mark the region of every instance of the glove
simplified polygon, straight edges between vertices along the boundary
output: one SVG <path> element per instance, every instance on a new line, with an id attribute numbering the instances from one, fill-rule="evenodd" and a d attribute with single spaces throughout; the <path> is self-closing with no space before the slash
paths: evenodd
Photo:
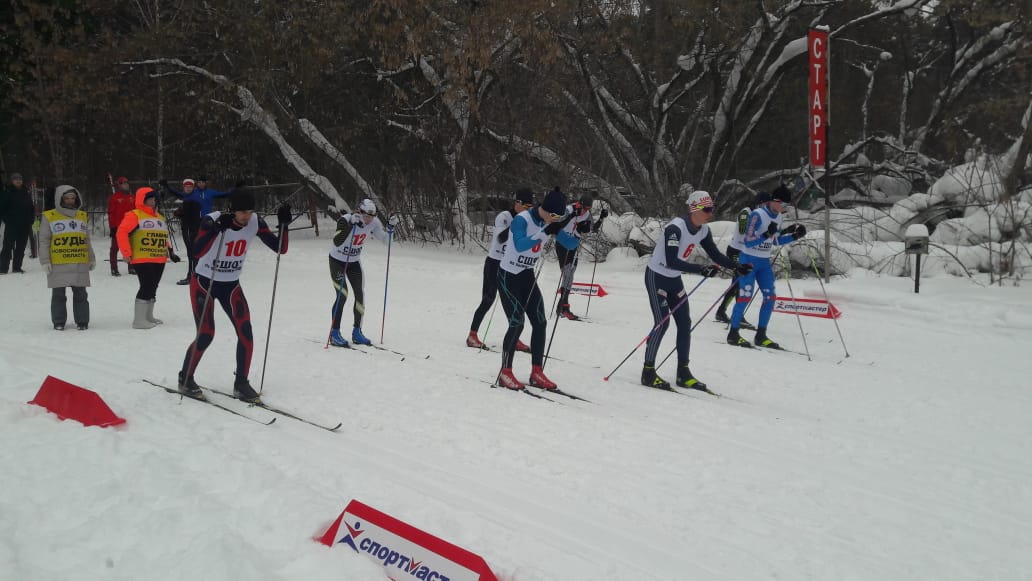
<path id="1" fill-rule="evenodd" d="M 701 275 L 706 278 L 711 278 L 716 276 L 720 273 L 720 268 L 715 265 L 711 264 L 702 268 Z"/>
<path id="2" fill-rule="evenodd" d="M 599 214 L 599 219 L 605 219 L 609 214 L 608 210 L 604 209 L 602 209 Z"/>
<path id="3" fill-rule="evenodd" d="M 547 235 L 551 236 L 557 234 L 561 229 L 565 225 L 560 222 L 556 221 L 545 226 L 543 230 Z"/>
<path id="4" fill-rule="evenodd" d="M 277 213 L 278 222 L 280 227 L 286 227 L 292 221 L 293 217 L 292 218 L 291 208 L 289 204 L 283 204 L 278 208 Z"/>
<path id="5" fill-rule="evenodd" d="M 159 179 L 158 181 L 158 185 L 162 188 L 168 187 L 167 186 L 168 182 L 164 179 Z"/>
<path id="6" fill-rule="evenodd" d="M 48 274 L 52 273 L 53 267 L 52 263 L 48 263 L 43 265 L 43 267 L 47 274 Z"/>
<path id="7" fill-rule="evenodd" d="M 778 226 L 775 222 L 771 222 L 766 232 L 766 235 L 768 238 L 772 238 L 776 236 L 778 231 Z"/>
<path id="8" fill-rule="evenodd" d="M 735 269 L 738 275 L 741 276 L 747 275 L 753 271 L 753 265 L 749 263 L 738 263 Z"/>
<path id="9" fill-rule="evenodd" d="M 174 263 L 178 263 L 182 260 L 181 259 L 178 255 L 170 251 L 169 254 L 169 260 L 170 260 Z"/>
<path id="10" fill-rule="evenodd" d="M 392 214 L 388 220 L 388 224 L 392 227 L 397 226 L 401 221 L 400 215 L 396 214 Z"/>
<path id="11" fill-rule="evenodd" d="M 357 225 L 363 224 L 364 221 L 361 215 L 357 213 L 352 213 L 350 219 L 350 223 Z"/>
<path id="12" fill-rule="evenodd" d="M 793 224 L 782 230 L 783 234 L 792 236 L 793 240 L 798 240 L 806 236 L 806 229 L 804 225 L 800 224 Z"/>
<path id="13" fill-rule="evenodd" d="M 222 213 L 216 221 L 216 225 L 219 230 L 226 230 L 231 228 L 234 220 L 234 216 L 229 213 Z"/>

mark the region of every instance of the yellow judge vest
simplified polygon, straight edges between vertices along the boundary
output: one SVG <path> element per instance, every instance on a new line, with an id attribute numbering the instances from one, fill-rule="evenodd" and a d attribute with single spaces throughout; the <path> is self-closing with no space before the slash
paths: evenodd
<path id="1" fill-rule="evenodd" d="M 132 211 L 138 219 L 138 224 L 129 237 L 133 260 L 135 262 L 165 262 L 168 254 L 168 231 L 166 221 L 161 214 L 151 215 L 137 209 Z"/>
<path id="2" fill-rule="evenodd" d="M 89 262 L 89 251 L 87 233 L 87 215 L 85 211 L 79 210 L 74 217 L 70 218 L 55 210 L 49 210 L 44 213 L 49 223 L 52 234 L 49 251 L 52 265 L 67 264 L 84 264 Z"/>

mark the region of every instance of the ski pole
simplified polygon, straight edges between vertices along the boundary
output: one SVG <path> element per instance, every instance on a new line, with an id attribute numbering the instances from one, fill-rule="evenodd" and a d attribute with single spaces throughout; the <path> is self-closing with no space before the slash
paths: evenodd
<path id="1" fill-rule="evenodd" d="M 521 317 L 527 316 L 527 307 L 534 293 L 534 289 L 537 288 L 538 280 L 540 275 L 543 270 L 544 261 L 540 257 L 535 267 L 535 272 L 534 279 L 527 297 L 523 301 L 519 306 L 520 310 L 518 312 Z M 502 347 L 502 359 L 504 364 L 507 348 L 503 336 Z M 499 379 L 501 371 L 500 368 L 494 382 L 496 385 Z M 498 275 L 502 275 L 503 272 L 507 272 L 503 268 L 499 268 Z M 502 291 L 502 285 L 499 283 L 499 296 Z M 510 327 L 511 327 L 513 318 L 509 318 Z M 516 349 L 515 344 L 512 347 L 514 353 Z M 548 250 L 543 248 L 542 253 Z M 517 343 L 520 338 L 517 336 Z M 540 288 L 538 290 L 540 295 Z"/>
<path id="2" fill-rule="evenodd" d="M 280 233 L 277 255 L 275 266 L 269 317 L 266 342 L 265 347 L 262 366 L 262 371 L 258 393 L 261 394 L 263 390 L 265 373 L 269 346 L 271 339 L 271 333 L 272 323 L 276 294 L 280 261 L 282 254 L 283 243 L 287 228 L 287 224 L 279 224 L 278 226 Z"/>
<path id="3" fill-rule="evenodd" d="M 746 314 L 753 303 L 756 296 L 755 291 L 751 297 L 750 295 L 749 301 L 743 311 L 743 321 L 745 313 Z M 778 258 L 780 255 L 782 248 L 780 245 L 771 260 L 772 264 L 777 262 Z M 725 328 L 731 327 L 729 322 Z"/>
<path id="4" fill-rule="evenodd" d="M 338 281 L 337 295 L 334 303 L 334 307 L 331 311 L 331 324 L 323 350 L 328 350 L 333 330 L 333 317 L 337 301 L 340 301 L 343 295 L 343 289 L 346 283 L 346 278 L 349 262 L 345 262 L 344 268 Z M 348 237 L 348 243 L 346 255 L 350 258 L 350 251 L 353 245 L 353 234 L 356 224 L 352 222 Z"/>
<path id="5" fill-rule="evenodd" d="M 691 328 L 690 332 L 694 332 L 695 328 L 705 320 L 707 316 L 723 299 L 725 294 L 736 284 L 740 277 L 741 276 L 736 276 L 732 281 L 732 283 L 719 295 L 717 299 L 702 315 Z M 659 364 L 654 367 L 658 370 L 662 366 L 669 357 L 675 353 L 677 348 L 675 346 Z"/>
<path id="6" fill-rule="evenodd" d="M 611 376 L 649 339 L 653 333 L 661 327 L 672 315 L 678 308 L 687 303 L 689 297 L 708 279 L 703 277 L 696 286 L 679 301 L 652 329 L 628 354 L 610 373 L 602 379 L 607 382 Z"/>
<path id="7" fill-rule="evenodd" d="M 812 252 L 809 244 L 805 244 L 806 249 L 815 273 L 819 282 L 826 302 L 831 303 L 828 295 L 820 273 L 818 269 Z M 842 333 L 837 322 L 837 318 L 832 318 L 845 353 L 845 357 L 849 357 L 850 355 L 845 345 Z"/>
<path id="8" fill-rule="evenodd" d="M 553 303 L 550 311 L 549 316 L 554 312 L 563 284 L 566 274 L 568 268 L 572 268 L 579 246 L 567 255 L 568 261 L 564 264 L 560 264 L 560 275 L 555 296 L 553 298 Z"/>
<path id="9" fill-rule="evenodd" d="M 598 262 L 596 253 L 592 252 L 593 261 L 593 265 L 591 281 L 589 288 L 587 305 L 585 311 L 585 317 L 587 317 L 589 312 L 591 299 L 594 292 L 594 284 L 597 266 Z"/>
<path id="10" fill-rule="evenodd" d="M 482 352 L 486 350 L 486 344 L 485 342 L 487 338 L 493 318 L 493 315 L 499 301 L 497 299 L 497 289 L 495 292 L 495 298 L 493 302 L 491 311 L 488 319 L 488 323 L 485 329 L 484 338 L 481 342 L 485 345 L 485 348 L 477 349 L 478 353 Z"/>
<path id="11" fill-rule="evenodd" d="M 781 257 L 786 279 L 786 283 L 789 289 L 794 306 L 796 304 L 793 290 L 791 286 L 789 265 L 783 253 Z M 801 316 L 796 308 L 796 316 L 804 345 L 808 361 L 812 361 L 805 335 L 801 321 Z"/>
<path id="12" fill-rule="evenodd" d="M 211 277 L 207 286 L 205 298 L 200 317 L 196 323 L 197 327 L 194 340 L 191 345 L 188 356 L 186 373 L 182 379 L 185 381 L 193 375 L 195 365 L 194 358 L 201 331 L 206 320 L 206 316 L 212 299 L 212 291 L 218 266 L 219 260 L 221 256 L 221 249 L 225 234 L 223 229 L 220 233 L 216 251 L 212 265 Z"/>
<path id="13" fill-rule="evenodd" d="M 383 307 L 383 314 L 381 324 L 381 343 L 383 343 L 385 322 L 387 306 L 387 298 L 388 288 L 389 272 L 391 252 L 391 245 L 393 238 L 394 226 L 389 226 L 386 268 L 385 273 L 385 283 Z M 387 222 L 390 223 L 390 217 Z"/>

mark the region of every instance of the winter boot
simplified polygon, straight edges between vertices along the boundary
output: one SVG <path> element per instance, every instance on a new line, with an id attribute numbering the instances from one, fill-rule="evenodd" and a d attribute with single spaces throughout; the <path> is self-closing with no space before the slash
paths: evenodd
<path id="1" fill-rule="evenodd" d="M 179 372 L 178 390 L 182 395 L 196 399 L 206 399 L 201 388 L 195 381 L 192 375 L 184 379 L 184 371 Z"/>
<path id="2" fill-rule="evenodd" d="M 748 341 L 741 337 L 737 328 L 731 328 L 727 336 L 726 342 L 730 345 L 737 346 L 747 348 L 751 348 L 752 346 Z"/>
<path id="3" fill-rule="evenodd" d="M 659 389 L 670 390 L 670 383 L 657 375 L 654 365 L 644 365 L 641 376 L 641 384 L 645 386 Z"/>
<path id="4" fill-rule="evenodd" d="M 558 388 L 557 384 L 552 381 L 544 375 L 542 367 L 537 365 L 533 366 L 529 381 L 530 385 L 548 390 L 554 390 Z"/>
<path id="5" fill-rule="evenodd" d="M 151 323 L 158 325 L 163 324 L 163 321 L 154 317 L 153 311 L 155 306 L 156 299 L 150 299 L 146 313 L 146 319 Z"/>
<path id="6" fill-rule="evenodd" d="M 516 346 L 516 350 L 520 352 L 531 353 L 531 348 L 520 340 L 518 338 Z"/>
<path id="7" fill-rule="evenodd" d="M 120 277 L 121 275 L 117 267 L 113 267 L 111 270 L 111 276 L 116 277 Z"/>
<path id="8" fill-rule="evenodd" d="M 252 387 L 247 379 L 239 379 L 239 377 L 234 384 L 233 392 L 235 397 L 243 401 L 250 403 L 260 403 L 260 396 Z"/>
<path id="9" fill-rule="evenodd" d="M 502 368 L 499 373 L 496 381 L 496 385 L 514 390 L 521 390 L 525 389 L 525 385 L 516 378 L 513 373 L 511 367 L 509 368 Z"/>
<path id="10" fill-rule="evenodd" d="M 149 329 L 155 327 L 156 323 L 151 322 L 148 318 L 147 313 L 151 305 L 150 301 L 141 299 L 136 299 L 135 303 L 134 318 L 132 325 L 133 329 Z"/>
<path id="11" fill-rule="evenodd" d="M 563 303 L 558 306 L 557 311 L 557 315 L 568 319 L 574 321 L 580 320 L 580 317 L 573 314 L 570 310 L 570 305 L 567 303 Z"/>
<path id="12" fill-rule="evenodd" d="M 359 327 L 354 327 L 352 335 L 352 343 L 359 345 L 372 345 L 372 341 L 365 337 Z"/>
<path id="13" fill-rule="evenodd" d="M 181 285 L 179 286 L 187 285 L 191 282 L 189 277 L 186 277 L 176 282 L 176 285 Z"/>
<path id="14" fill-rule="evenodd" d="M 136 271 L 134 267 L 133 267 L 131 263 L 128 267 L 128 274 L 131 275 L 136 275 Z"/>
<path id="15" fill-rule="evenodd" d="M 330 344 L 337 347 L 349 347 L 349 343 L 341 334 L 339 329 L 333 329 L 330 334 Z"/>
<path id="16" fill-rule="evenodd" d="M 81 324 L 77 324 L 77 329 L 81 331 L 87 330 L 88 328 L 88 323 L 79 323 Z"/>
<path id="17" fill-rule="evenodd" d="M 65 325 L 63 324 L 54 324 L 53 326 L 54 330 L 61 331 L 63 331 L 65 329 Z"/>
<path id="18" fill-rule="evenodd" d="M 704 391 L 708 391 L 706 384 L 698 380 L 692 375 L 688 365 L 683 365 L 678 368 L 677 378 L 675 384 L 679 387 Z"/>
<path id="19" fill-rule="evenodd" d="M 756 346 L 779 350 L 781 349 L 781 346 L 767 337 L 765 326 L 760 328 L 757 328 L 754 343 Z"/>
<path id="20" fill-rule="evenodd" d="M 471 330 L 466 340 L 467 347 L 479 349 L 487 349 L 486 345 L 480 340 L 478 336 L 476 331 Z"/>

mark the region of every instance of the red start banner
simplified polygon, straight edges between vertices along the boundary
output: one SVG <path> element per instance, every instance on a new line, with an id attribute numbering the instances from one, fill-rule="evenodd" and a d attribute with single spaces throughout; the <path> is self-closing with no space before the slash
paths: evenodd
<path id="1" fill-rule="evenodd" d="M 601 285 L 597 284 L 574 282 L 571 286 L 571 293 L 587 296 L 592 296 L 603 297 L 609 294 Z M 562 290 L 557 288 L 557 294 L 561 294 Z"/>
<path id="2" fill-rule="evenodd" d="M 382 565 L 386 576 L 395 581 L 411 580 L 426 581 L 498 581 L 496 577 L 482 557 L 445 541 L 353 499 L 318 541 L 330 547 L 342 544 Z"/>
<path id="3" fill-rule="evenodd" d="M 825 169 L 827 148 L 826 129 L 830 120 L 830 111 L 828 99 L 829 57 L 829 35 L 826 29 L 815 28 L 809 30 L 808 37 L 809 74 L 808 92 L 809 124 L 809 140 L 810 163 L 813 168 Z"/>
<path id="4" fill-rule="evenodd" d="M 797 298 L 775 297 L 774 311 L 782 313 L 793 314 L 822 318 L 837 319 L 843 314 L 832 304 L 826 300 Z"/>

